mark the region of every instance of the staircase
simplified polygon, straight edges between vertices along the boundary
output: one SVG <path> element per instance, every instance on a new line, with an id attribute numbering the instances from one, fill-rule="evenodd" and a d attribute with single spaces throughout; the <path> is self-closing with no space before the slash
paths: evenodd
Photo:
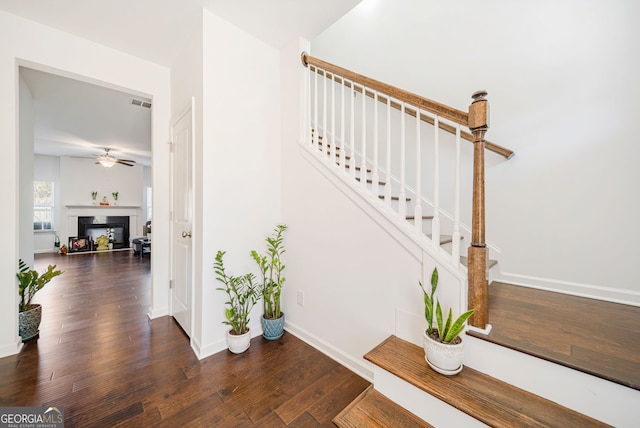
<path id="1" fill-rule="evenodd" d="M 539 353 L 521 353 L 517 348 L 493 339 L 487 324 L 491 288 L 487 284 L 492 271 L 499 265 L 499 252 L 484 241 L 483 172 L 474 167 L 474 190 L 471 220 L 472 228 L 465 227 L 460 210 L 459 178 L 449 188 L 454 200 L 446 207 L 441 201 L 440 167 L 436 161 L 426 180 L 420 146 L 427 146 L 437 160 L 443 133 L 455 133 L 453 139 L 456 177 L 460 176 L 461 140 L 473 141 L 472 163 L 483 166 L 485 148 L 510 159 L 513 153 L 484 139 L 486 121 L 471 107 L 467 121 L 474 132 L 463 137 L 460 123 L 451 123 L 451 118 L 461 112 L 450 113 L 421 99 L 412 105 L 394 98 L 402 91 L 392 88 L 391 95 L 378 91 L 380 83 L 303 54 L 303 63 L 310 69 L 307 80 L 309 108 L 301 142 L 309 161 L 365 211 L 375 210 L 378 223 L 392 234 L 411 252 L 423 261 L 423 283 L 434 265 L 447 272 L 449 280 L 439 288 L 439 300 L 459 314 L 471 306 L 483 315 L 473 320 L 476 328 L 466 336 L 465 369 L 458 375 L 448 378 L 431 371 L 424 361 L 421 333 L 424 320 L 420 314 L 396 313 L 395 334 L 366 355 L 365 359 L 373 364 L 374 389 L 364 393 L 334 421 L 339 426 L 415 426 L 533 426 L 633 426 L 631 421 L 640 420 L 640 409 L 632 403 L 640 399 L 640 390 L 623 383 L 614 383 L 573 369 Z M 393 146 L 390 128 L 398 124 L 403 132 L 394 134 L 400 143 Z M 401 425 L 383 422 L 389 415 L 405 420 Z M 640 362 L 631 358 L 632 363 L 622 370 L 638 370 Z M 462 244 L 472 247 L 467 258 L 461 252 Z M 507 316 L 507 325 L 518 319 L 518 313 Z M 476 99 L 487 113 L 482 95 Z M 434 136 L 427 142 L 424 127 Z"/>

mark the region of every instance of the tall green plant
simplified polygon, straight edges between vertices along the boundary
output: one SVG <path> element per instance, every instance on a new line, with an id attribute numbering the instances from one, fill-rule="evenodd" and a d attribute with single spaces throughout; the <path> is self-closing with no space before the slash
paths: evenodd
<path id="1" fill-rule="evenodd" d="M 40 290 L 55 277 L 60 275 L 64 272 L 56 269 L 56 265 L 49 265 L 46 271 L 40 274 L 35 270 L 31 269 L 22 259 L 19 259 L 19 270 L 16 275 L 19 282 L 19 294 L 20 300 L 19 307 L 19 311 L 23 312 L 29 309 L 32 300 L 36 293 Z"/>
<path id="2" fill-rule="evenodd" d="M 427 334 L 431 336 L 433 333 L 433 317 L 436 316 L 437 332 L 439 340 L 444 343 L 452 343 L 459 335 L 463 331 L 465 321 L 473 314 L 474 309 L 469 310 L 461 315 L 454 321 L 452 314 L 452 310 L 450 307 L 446 322 L 444 322 L 442 309 L 439 301 L 435 301 L 434 298 L 438 283 L 438 273 L 437 268 L 434 268 L 431 278 L 431 291 L 428 293 L 421 282 L 418 282 L 423 292 L 425 308 L 425 318 L 427 322 Z M 436 303 L 436 307 L 434 312 L 434 303 Z"/>
<path id="3" fill-rule="evenodd" d="M 224 291 L 227 295 L 228 299 L 225 303 L 227 306 L 225 313 L 226 321 L 223 321 L 224 324 L 231 326 L 234 335 L 240 335 L 248 332 L 249 317 L 250 311 L 257 302 L 259 294 L 259 287 L 254 282 L 255 276 L 251 273 L 240 276 L 227 275 L 224 266 L 223 257 L 226 252 L 218 251 L 214 263 L 214 270 L 217 276 L 216 279 L 225 285 L 225 287 L 220 287 L 216 290 Z"/>
<path id="4" fill-rule="evenodd" d="M 254 250 L 251 251 L 251 255 L 256 262 L 260 270 L 262 278 L 262 292 L 264 312 L 265 319 L 278 319 L 281 315 L 281 304 L 280 306 L 282 288 L 286 279 L 283 274 L 285 266 L 282 262 L 282 256 L 285 252 L 283 241 L 283 235 L 287 228 L 287 225 L 277 225 L 274 229 L 272 236 L 266 237 L 267 247 L 266 254 L 261 256 Z"/>

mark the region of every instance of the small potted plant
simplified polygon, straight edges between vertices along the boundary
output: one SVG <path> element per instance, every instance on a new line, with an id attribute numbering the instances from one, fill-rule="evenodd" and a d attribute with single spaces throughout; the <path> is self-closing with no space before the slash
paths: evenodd
<path id="1" fill-rule="evenodd" d="M 223 258 L 225 252 L 218 250 L 214 264 L 214 269 L 218 280 L 225 285 L 216 290 L 224 291 L 227 295 L 225 313 L 226 321 L 222 322 L 231 327 L 226 336 L 228 348 L 232 353 L 241 353 L 247 350 L 250 345 L 250 339 L 249 316 L 251 310 L 256 303 L 258 299 L 260 291 L 258 285 L 254 283 L 255 276 L 251 273 L 240 276 L 235 276 L 227 275 L 224 267 Z"/>
<path id="2" fill-rule="evenodd" d="M 112 205 L 118 205 L 117 201 L 118 201 L 119 192 L 115 191 L 116 192 L 112 192 L 112 195 L 114 199 L 114 204 Z"/>
<path id="3" fill-rule="evenodd" d="M 95 205 L 96 205 L 96 200 L 98 193 L 97 191 L 92 191 L 91 194 L 92 200 L 92 204 Z"/>
<path id="4" fill-rule="evenodd" d="M 267 246 L 267 251 L 265 255 L 261 256 L 255 251 L 251 251 L 251 255 L 259 267 L 262 278 L 262 283 L 261 288 L 262 292 L 264 312 L 262 318 L 263 338 L 270 340 L 275 340 L 279 338 L 283 335 L 285 317 L 280 305 L 282 288 L 285 281 L 283 273 L 285 266 L 282 262 L 282 256 L 285 251 L 283 243 L 283 234 L 287 227 L 286 225 L 277 225 L 274 230 L 272 236 L 266 238 Z"/>
<path id="5" fill-rule="evenodd" d="M 453 320 L 451 307 L 445 322 L 439 300 L 434 310 L 434 297 L 438 282 L 438 270 L 434 268 L 431 279 L 431 289 L 428 293 L 420 281 L 419 284 L 424 294 L 425 316 L 427 323 L 427 328 L 424 333 L 424 342 L 425 358 L 429 366 L 436 371 L 445 375 L 453 375 L 459 373 L 462 369 L 462 363 L 464 352 L 463 342 L 460 336 L 464 329 L 466 320 L 473 314 L 474 310 L 469 310 Z M 434 313 L 437 327 L 433 327 Z"/>
<path id="6" fill-rule="evenodd" d="M 35 337 L 39 334 L 39 327 L 41 320 L 42 312 L 42 308 L 40 304 L 32 304 L 31 302 L 36 293 L 40 290 L 54 278 L 63 272 L 56 269 L 56 265 L 49 265 L 46 271 L 41 274 L 34 270 L 30 269 L 22 259 L 19 259 L 19 269 L 17 275 L 19 283 L 19 295 L 20 299 L 19 308 L 19 334 L 24 342 Z"/>

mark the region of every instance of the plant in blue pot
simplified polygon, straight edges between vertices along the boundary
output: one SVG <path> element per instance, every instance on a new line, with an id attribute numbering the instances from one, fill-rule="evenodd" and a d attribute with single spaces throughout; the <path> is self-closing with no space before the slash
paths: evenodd
<path id="1" fill-rule="evenodd" d="M 284 273 L 285 266 L 282 260 L 282 256 L 285 252 L 284 243 L 284 233 L 287 229 L 287 225 L 277 225 L 274 229 L 272 235 L 266 238 L 267 247 L 266 254 L 262 255 L 258 254 L 255 250 L 251 251 L 251 255 L 259 267 L 262 278 L 262 284 L 261 288 L 262 292 L 264 312 L 262 318 L 263 338 L 270 340 L 275 340 L 280 338 L 284 332 L 285 315 L 281 310 L 281 294 L 285 279 Z"/>

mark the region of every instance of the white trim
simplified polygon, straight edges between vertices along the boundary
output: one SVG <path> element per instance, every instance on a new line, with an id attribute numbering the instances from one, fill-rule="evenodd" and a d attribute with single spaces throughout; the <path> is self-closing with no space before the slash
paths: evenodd
<path id="1" fill-rule="evenodd" d="M 169 316 L 169 310 L 168 306 L 167 306 L 159 308 L 155 309 L 154 309 L 150 307 L 149 309 L 150 309 L 147 315 L 150 319 L 154 319 L 165 316 Z"/>
<path id="2" fill-rule="evenodd" d="M 611 302 L 636 306 L 640 306 L 640 292 L 636 291 L 616 288 L 612 288 L 559 280 L 503 272 L 496 280 L 502 282 L 543 290 Z"/>
<path id="3" fill-rule="evenodd" d="M 8 356 L 15 355 L 19 353 L 23 346 L 22 342 L 19 338 L 15 344 L 11 344 L 6 346 L 0 347 L 0 358 L 2 358 Z"/>

